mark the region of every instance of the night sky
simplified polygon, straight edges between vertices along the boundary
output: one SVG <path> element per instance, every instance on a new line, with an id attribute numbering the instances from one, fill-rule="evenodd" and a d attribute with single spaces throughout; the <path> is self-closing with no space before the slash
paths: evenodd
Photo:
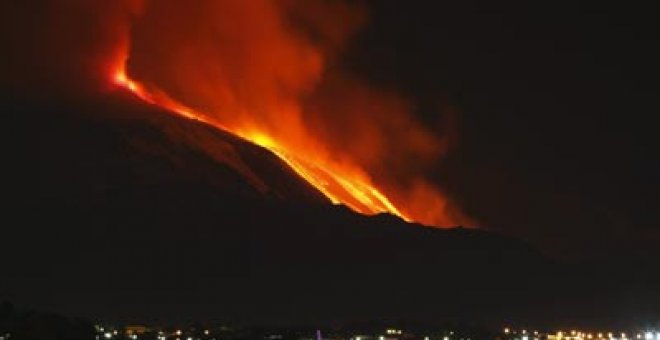
<path id="1" fill-rule="evenodd" d="M 578 1 L 424 1 L 372 0 L 355 2 L 364 13 L 364 22 L 344 41 L 344 21 L 328 25 L 340 27 L 341 45 L 332 36 L 319 38 L 333 57 L 328 70 L 360 80 L 360 84 L 396 94 L 412 102 L 410 130 L 423 129 L 443 142 L 442 154 L 430 162 L 425 152 L 396 151 L 424 166 L 407 170 L 396 162 L 373 165 L 377 177 L 389 168 L 397 170 L 387 178 L 393 182 L 406 174 L 422 175 L 448 195 L 452 203 L 480 229 L 530 245 L 551 261 L 574 263 L 603 259 L 609 260 L 647 250 L 655 256 L 660 237 L 658 202 L 660 163 L 656 146 L 659 80 L 658 20 L 651 4 L 627 2 L 614 3 Z M 18 115 L 31 134 L 61 124 L 53 117 L 44 120 L 32 112 L 54 112 L 75 102 L 82 114 L 127 107 L 148 117 L 148 110 L 100 86 L 103 72 L 118 27 L 104 24 L 127 10 L 116 2 L 44 1 L 26 4 L 2 4 L 2 110 Z M 16 239 L 37 235 L 37 245 L 60 236 L 50 223 L 39 226 L 36 233 L 6 224 L 0 229 Z M 13 147 L 11 169 L 17 177 L 48 170 L 49 166 L 32 168 L 30 153 Z M 28 178 L 12 179 L 13 195 L 20 195 L 26 211 L 32 209 L 32 193 L 42 185 Z M 149 49 L 137 49 L 133 67 L 146 78 L 160 76 L 143 56 L 149 56 Z M 208 288 L 211 284 L 180 283 L 185 289 L 172 294 L 192 305 L 206 297 L 188 292 Z M 86 138 L 106 138 L 101 127 L 98 134 L 89 130 L 60 145 L 84 149 Z M 207 187 L 176 187 L 183 197 L 216 197 Z M 63 242 L 83 243 L 86 237 L 98 237 L 107 225 L 100 222 L 101 228 L 67 237 Z M 183 154 L 196 162 L 192 177 L 209 172 L 202 156 Z M 275 240 L 308 246 L 305 237 L 267 234 Z M 345 217 L 343 210 L 327 220 L 369 225 L 358 217 Z M 171 175 L 148 160 L 143 167 L 169 181 Z M 377 235 L 377 241 L 396 246 L 400 233 Z M 79 312 L 92 291 L 62 310 Z M 265 210 L 286 222 L 290 215 L 266 204 Z M 232 201 L 230 208 L 250 217 L 250 208 Z M 86 211 L 81 226 L 104 219 Z M 327 237 L 332 240 L 354 237 L 343 224 L 338 236 Z M 208 202 L 212 217 L 242 224 L 222 215 Z M 138 40 L 147 41 L 153 32 L 138 27 Z M 66 185 L 54 181 L 42 187 L 66 191 Z M 240 272 L 242 263 L 230 263 L 228 254 L 221 262 Z M 112 188 L 112 182 L 90 181 L 92 187 Z M 48 132 L 42 144 L 60 148 Z M 15 144 L 27 147 L 35 137 L 29 135 Z M 15 261 L 15 268 L 29 267 L 33 260 Z M 103 212 L 125 209 L 121 204 L 105 206 Z M 191 243 L 210 241 L 190 232 Z M 186 209 L 203 209 L 180 197 Z M 291 231 L 315 220 L 311 212 L 302 225 L 291 226 Z M 26 217 L 48 216 L 57 225 L 57 217 L 25 212 Z M 375 225 L 395 223 L 380 215 Z M 306 188 L 296 188 L 295 195 L 309 196 Z M 121 133 L 145 132 L 139 128 L 123 130 L 122 119 Z M 414 250 L 414 237 L 401 242 Z M 174 261 L 195 262 L 194 254 Z M 350 113 L 337 113 L 337 121 L 343 122 Z M 68 259 L 79 258 L 68 250 L 61 255 Z M 101 152 L 84 150 L 91 160 Z M 48 256 L 32 244 L 35 256 Z M 369 260 L 398 263 L 396 257 L 373 260 Z M 188 152 L 180 144 L 172 143 L 177 152 Z M 66 166 L 55 165 L 52 170 L 66 172 Z M 436 248 L 427 242 L 422 248 L 431 252 Z M 169 153 L 156 148 L 149 156 Z M 145 136 L 161 136 L 147 128 Z M 195 223 L 211 222 L 198 215 Z M 130 155 L 127 162 L 143 163 Z M 71 157 L 71 161 L 84 163 L 84 159 Z M 14 276 L 23 280 L 31 276 L 22 274 Z M 157 202 L 148 208 L 158 212 Z M 110 143 L 100 144 L 115 152 Z M 214 263 L 207 259 L 197 266 Z M 416 253 L 411 259 L 426 258 Z M 169 301 L 171 308 L 182 305 Z M 87 123 L 71 126 L 87 128 Z M 154 184 L 155 193 L 163 189 Z M 25 286 L 22 295 L 33 286 Z"/>
<path id="2" fill-rule="evenodd" d="M 461 205 L 484 226 L 526 238 L 552 253 L 568 257 L 601 255 L 618 248 L 657 244 L 659 235 L 656 211 L 658 184 L 658 162 L 654 121 L 659 108 L 655 96 L 658 90 L 658 25 L 649 6 L 642 4 L 577 1 L 539 2 L 516 1 L 488 2 L 469 1 L 424 2 L 373 1 L 373 22 L 357 41 L 346 61 L 375 81 L 399 88 L 418 99 L 420 118 L 437 125 L 437 111 L 447 110 L 456 116 L 458 134 L 455 148 L 437 169 L 436 176 L 461 201 Z"/>

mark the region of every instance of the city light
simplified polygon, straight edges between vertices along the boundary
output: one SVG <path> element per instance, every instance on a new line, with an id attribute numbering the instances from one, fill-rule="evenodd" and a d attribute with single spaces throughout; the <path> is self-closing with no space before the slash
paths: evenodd
<path id="1" fill-rule="evenodd" d="M 606 339 L 613 340 L 630 340 L 634 339 L 655 340 L 660 340 L 660 332 L 656 332 L 655 330 L 646 330 L 645 332 L 633 331 L 629 332 L 625 331 L 611 332 L 588 332 L 577 329 L 575 329 L 568 331 L 554 331 L 546 332 L 532 331 L 533 337 L 527 330 L 523 329 L 517 330 L 512 328 L 506 327 L 503 331 L 501 339 L 510 340 L 593 340 L 598 339 L 602 340 Z"/>
<path id="2" fill-rule="evenodd" d="M 401 335 L 402 333 L 402 331 L 397 329 L 387 329 L 386 332 L 387 334 L 392 335 Z"/>
<path id="3" fill-rule="evenodd" d="M 500 328 L 496 338 L 502 340 L 634 340 L 660 340 L 660 333 L 657 328 L 637 329 L 612 329 L 606 332 L 599 332 L 593 329 L 587 331 L 578 329 L 563 330 L 540 330 L 533 328 L 517 328 L 509 326 Z M 176 329 L 175 330 L 153 326 L 134 325 L 122 327 L 108 326 L 102 329 L 98 324 L 95 328 L 96 332 L 96 340 L 141 340 L 145 339 L 162 340 L 215 340 L 219 333 L 212 337 L 213 328 L 197 328 L 193 327 Z M 372 333 L 357 329 L 340 331 L 336 334 L 324 334 L 323 339 L 378 340 L 413 339 L 422 340 L 452 340 L 489 339 L 479 335 L 475 335 L 463 330 L 437 329 L 435 334 L 444 334 L 435 336 L 426 329 L 419 333 L 414 329 L 408 329 L 404 332 L 401 328 L 382 328 L 379 333 Z M 321 339 L 318 330 L 305 330 L 306 334 L 294 339 Z M 261 339 L 289 339 L 280 333 L 270 333 Z M 233 332 L 230 327 L 221 326 L 222 332 Z M 13 340 L 9 336 L 0 331 L 0 335 L 5 338 L 0 340 Z M 245 330 L 237 329 L 238 333 L 227 335 L 232 338 Z"/>

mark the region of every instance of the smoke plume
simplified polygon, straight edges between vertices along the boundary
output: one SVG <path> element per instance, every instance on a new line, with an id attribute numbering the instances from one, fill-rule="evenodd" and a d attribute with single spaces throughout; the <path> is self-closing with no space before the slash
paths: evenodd
<path id="1" fill-rule="evenodd" d="M 362 27 L 368 24 L 368 9 L 354 2 L 325 0 L 160 0 L 156 1 L 104 0 L 58 0 L 40 4 L 11 4 L 6 11 L 11 50 L 15 52 L 9 64 L 10 87 L 19 90 L 38 87 L 46 90 L 63 89 L 72 93 L 85 93 L 94 90 L 107 91 L 113 72 L 120 68 L 151 91 L 162 93 L 242 136 L 264 136 L 295 157 L 308 158 L 319 166 L 354 176 L 379 188 L 400 211 L 411 220 L 437 226 L 470 223 L 435 184 L 424 179 L 448 149 L 447 137 L 435 134 L 425 128 L 414 116 L 414 103 L 393 91 L 376 87 L 343 70 L 339 57 Z"/>

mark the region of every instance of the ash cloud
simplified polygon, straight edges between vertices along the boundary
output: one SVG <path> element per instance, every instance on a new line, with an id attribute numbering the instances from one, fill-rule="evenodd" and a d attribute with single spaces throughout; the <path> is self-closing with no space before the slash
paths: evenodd
<path id="1" fill-rule="evenodd" d="M 384 188 L 394 202 L 407 207 L 407 211 L 424 211 L 425 218 L 422 222 L 438 225 L 450 225 L 466 221 L 439 189 L 424 179 L 424 174 L 431 169 L 448 149 L 448 137 L 435 135 L 413 117 L 414 104 L 395 92 L 377 88 L 343 71 L 338 59 L 348 42 L 368 21 L 367 8 L 341 1 L 277 1 L 257 0 L 248 2 L 226 1 L 159 1 L 148 4 L 143 14 L 134 21 L 128 72 L 149 86 L 158 87 L 176 99 L 210 116 L 224 125 L 243 131 L 258 129 L 286 144 L 308 149 L 308 153 L 321 153 L 339 162 L 356 164 Z"/>
<path id="2" fill-rule="evenodd" d="M 425 179 L 449 148 L 449 137 L 432 132 L 414 117 L 414 103 L 393 91 L 378 88 L 342 70 L 338 57 L 347 47 L 347 43 L 368 21 L 368 9 L 354 2 L 325 0 L 257 0 L 245 1 L 217 0 L 175 1 L 54 0 L 45 2 L 4 4 L 5 24 L 11 53 L 5 65 L 9 88 L 13 93 L 76 96 L 97 95 L 107 91 L 113 68 L 128 59 L 128 73 L 147 86 L 164 92 L 181 103 L 205 113 L 222 124 L 243 131 L 258 129 L 284 143 L 343 164 L 355 166 L 369 175 L 396 204 L 422 218 L 419 222 L 441 226 L 471 223 L 434 183 Z"/>

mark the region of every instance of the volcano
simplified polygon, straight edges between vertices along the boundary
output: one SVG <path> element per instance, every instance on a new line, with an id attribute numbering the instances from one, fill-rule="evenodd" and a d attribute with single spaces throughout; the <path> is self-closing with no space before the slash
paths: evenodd
<path id="1" fill-rule="evenodd" d="M 506 324 L 560 327 L 608 328 L 633 324 L 643 329 L 657 321 L 660 303 L 660 256 L 650 240 L 640 245 L 623 230 L 609 233 L 631 246 L 613 248 L 609 258 L 570 264 L 552 260 L 567 238 L 594 251 L 599 245 L 599 221 L 617 220 L 616 201 L 631 205 L 646 200 L 606 200 L 614 194 L 637 193 L 610 185 L 608 174 L 617 174 L 618 166 L 595 177 L 608 180 L 587 196 L 558 195 L 582 179 L 566 175 L 577 162 L 564 163 L 564 158 L 590 158 L 591 149 L 578 146 L 593 133 L 563 139 L 564 120 L 555 118 L 554 108 L 574 107 L 533 95 L 541 86 L 528 86 L 501 67 L 526 56 L 530 45 L 522 44 L 507 55 L 494 48 L 492 36 L 486 35 L 486 50 L 465 48 L 473 35 L 496 26 L 474 15 L 474 26 L 457 15 L 458 29 L 432 28 L 401 10 L 404 2 L 392 2 L 396 20 L 369 23 L 370 12 L 357 1 L 138 1 L 51 0 L 42 2 L 6 3 L 2 32 L 7 41 L 1 88 L 5 136 L 2 228 L 0 235 L 0 298 L 26 308 L 121 323 L 180 324 L 201 321 L 259 325 L 271 324 L 324 325 L 355 321 L 486 322 L 496 328 Z M 466 132 L 465 145 L 450 95 L 444 104 L 443 83 L 460 84 L 481 83 L 455 89 L 466 94 Z M 473 221 L 472 215 L 518 236 L 539 234 L 546 254 L 512 236 L 498 233 Z M 608 151 L 593 169 L 608 169 L 622 139 L 617 136 L 601 146 L 597 137 L 587 144 Z M 552 55 L 517 69 L 542 85 L 548 79 L 529 71 L 562 59 Z M 578 108 L 593 108 L 595 118 L 601 92 L 591 92 Z M 415 23 L 424 34 L 400 33 L 400 18 Z M 566 93 L 565 78 L 550 74 L 558 93 Z M 369 47 L 370 34 L 377 35 L 388 53 Z M 431 23 L 444 23 L 437 11 L 423 10 Z M 452 170 L 449 154 L 466 152 Z M 654 197 L 640 176 L 642 196 Z M 527 141 L 533 141 L 517 153 L 507 149 Z M 536 177 L 536 172 L 556 169 L 560 174 Z M 450 50 L 438 37 L 460 42 Z M 517 107 L 522 115 L 496 117 Z M 549 152 L 561 141 L 566 153 Z M 573 110 L 558 115 L 574 122 Z M 604 196 L 592 204 L 579 198 Z M 624 172 L 636 177 L 639 166 Z M 581 121 L 592 132 L 592 119 Z M 609 55 L 611 44 L 601 53 L 584 55 Z M 389 68 L 390 63 L 415 67 Z M 520 182 L 507 179 L 530 175 Z M 590 72 L 581 75 L 599 82 Z M 522 160 L 521 165 L 499 167 Z"/>
<path id="2" fill-rule="evenodd" d="M 584 287 L 595 280 L 609 280 L 609 271 L 585 272 L 584 268 L 556 264 L 520 240 L 482 230 L 461 228 L 429 228 L 389 214 L 364 215 L 330 201 L 269 150 L 198 121 L 171 114 L 142 101 L 129 92 L 120 91 L 93 99 L 17 102 L 5 105 L 5 113 L 20 137 L 12 151 L 6 195 L 12 198 L 7 208 L 8 234 L 3 237 L 3 277 L 0 287 L 6 298 L 26 306 L 121 321 L 181 321 L 181 314 L 188 319 L 234 321 L 244 323 L 310 323 L 343 320 L 396 320 L 403 313 L 415 320 L 481 320 L 496 324 L 512 319 L 550 324 L 588 315 L 591 309 L 634 302 L 643 307 L 639 296 L 622 296 L 619 283 L 597 288 L 585 298 Z M 567 312 L 561 306 L 578 306 L 583 299 L 599 300 Z M 531 315 L 540 305 L 548 310 Z"/>
<path id="3" fill-rule="evenodd" d="M 355 299 L 378 309 L 402 298 L 418 301 L 417 291 L 451 292 L 463 286 L 467 276 L 478 286 L 492 286 L 477 277 L 495 275 L 499 265 L 536 268 L 547 260 L 523 243 L 478 230 L 428 228 L 388 214 L 365 216 L 331 202 L 270 151 L 197 121 L 165 113 L 158 107 L 146 104 L 125 91 L 91 100 L 14 105 L 8 114 L 22 137 L 10 192 L 14 198 L 10 212 L 18 222 L 4 250 L 21 256 L 24 261 L 6 264 L 4 284 L 12 300 L 49 309 L 66 303 L 73 312 L 90 309 L 99 314 L 109 305 L 148 310 L 154 317 L 172 315 L 156 306 L 163 304 L 198 304 L 198 300 L 187 301 L 187 294 L 206 296 L 202 313 L 208 317 L 209 306 L 223 305 L 211 315 L 235 317 L 248 314 L 269 319 L 290 301 L 292 309 L 349 304 Z M 335 317 L 321 307 L 313 317 Z"/>

